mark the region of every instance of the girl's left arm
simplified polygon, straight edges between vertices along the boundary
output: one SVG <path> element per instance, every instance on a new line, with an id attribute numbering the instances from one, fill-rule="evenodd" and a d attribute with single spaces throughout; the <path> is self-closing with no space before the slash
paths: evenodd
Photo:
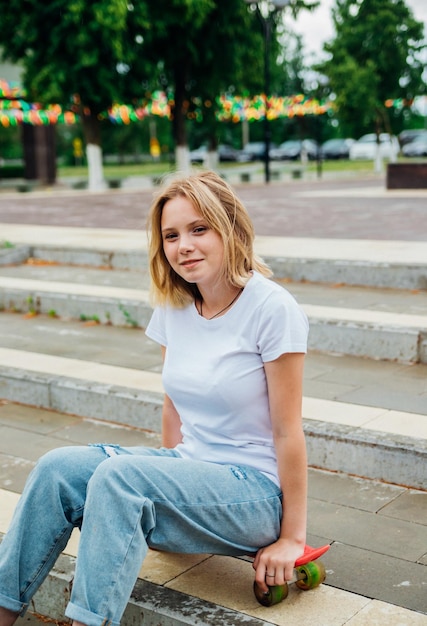
<path id="1" fill-rule="evenodd" d="M 272 427 L 278 463 L 279 478 L 283 496 L 283 511 L 280 536 L 276 542 L 259 550 L 254 561 L 255 579 L 262 590 L 267 591 L 266 574 L 274 572 L 274 579 L 268 578 L 268 585 L 280 585 L 291 578 L 296 559 L 303 554 L 306 540 L 307 496 L 307 460 L 305 440 L 302 423 L 302 397 L 304 353 L 285 353 L 275 360 L 264 364 L 267 381 Z"/>

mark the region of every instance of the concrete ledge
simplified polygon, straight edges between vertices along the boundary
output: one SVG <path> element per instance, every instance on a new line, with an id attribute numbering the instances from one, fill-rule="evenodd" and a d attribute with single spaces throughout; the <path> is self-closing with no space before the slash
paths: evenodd
<path id="1" fill-rule="evenodd" d="M 249 626 L 269 626 L 271 623 L 192 596 L 138 579 L 133 591 L 130 601 L 121 622 L 121 626 L 132 626 L 136 623 L 135 614 L 140 617 L 143 613 L 143 625 L 155 626 L 159 625 L 166 626 L 180 624 L 215 626 L 238 626 L 242 624 Z"/>
<path id="2" fill-rule="evenodd" d="M 387 327 L 371 324 L 367 321 L 356 323 L 351 320 L 344 321 L 321 319 L 309 316 L 310 325 L 309 348 L 317 351 L 343 354 L 380 360 L 394 360 L 406 363 L 426 362 L 425 345 L 425 335 L 422 331 L 410 328 Z"/>
<path id="3" fill-rule="evenodd" d="M 309 349 L 380 359 L 396 360 L 410 363 L 427 362 L 427 316 L 335 307 L 303 304 L 310 321 Z M 151 316 L 152 310 L 147 292 L 142 290 L 80 284 L 43 281 L 5 277 L 0 277 L 0 308 L 18 312 L 32 311 L 37 313 L 88 320 L 122 326 L 146 327 Z"/>
<path id="4" fill-rule="evenodd" d="M 310 420 L 305 420 L 304 429 L 306 437 L 309 462 L 309 466 L 334 471 L 339 471 L 368 478 L 419 489 L 427 490 L 427 441 L 411 437 L 404 437 L 400 435 L 393 435 L 361 428 L 356 429 L 350 426 Z"/>
<path id="5" fill-rule="evenodd" d="M 255 251 L 269 262 L 278 277 L 289 277 L 295 280 L 309 280 L 315 282 L 343 282 L 347 284 L 416 289 L 427 289 L 427 243 L 419 242 L 348 239 L 325 239 L 290 237 L 257 236 L 255 240 Z M 104 229 L 31 225 L 2 224 L 2 237 L 16 245 L 23 244 L 30 246 L 32 255 L 60 263 L 83 264 L 124 269 L 129 268 L 135 269 L 147 267 L 147 234 L 144 230 Z"/>
<path id="6" fill-rule="evenodd" d="M 342 422 L 346 421 L 347 404 L 329 401 L 325 409 L 325 401 L 320 401 L 318 409 L 316 399 L 310 398 L 310 417 L 318 413 L 319 419 L 304 419 L 304 428 L 307 439 L 309 464 L 314 467 L 356 474 L 365 477 L 427 490 L 427 438 L 423 439 L 421 428 L 417 428 L 417 418 L 425 424 L 425 416 L 410 415 L 415 420 L 411 432 L 416 432 L 416 437 L 375 430 L 393 412 L 360 405 L 352 410 L 360 415 L 352 417 L 352 424 L 338 423 L 337 413 L 342 415 Z M 0 370 L 0 397 L 13 401 L 57 410 L 61 412 L 134 426 L 159 433 L 161 426 L 162 395 L 134 388 L 115 386 L 50 374 L 35 373 L 2 366 Z M 322 420 L 325 411 L 334 417 L 332 422 Z"/>
<path id="7" fill-rule="evenodd" d="M 138 579 L 122 619 L 121 626 L 134 626 L 138 624 L 142 626 L 177 626 L 181 625 L 232 626 L 269 626 L 271 623 L 200 599 L 144 580 Z M 53 569 L 35 595 L 29 609 L 31 611 L 62 623 L 64 622 L 64 612 L 70 597 L 75 567 L 75 557 L 61 555 Z M 5 536 L 0 532 L 0 542 Z"/>
<path id="8" fill-rule="evenodd" d="M 21 245 L 10 247 L 4 248 L 0 247 L 0 266 L 5 265 L 20 264 L 24 262 L 29 258 L 31 250 L 30 246 Z M 1 239 L 0 242 L 1 245 Z"/>
<path id="9" fill-rule="evenodd" d="M 289 278 L 295 281 L 306 280 L 310 282 L 327 282 L 366 286 L 399 288 L 406 289 L 427 289 L 427 264 L 417 263 L 380 262 L 339 259 L 308 258 L 302 253 L 300 257 L 272 254 L 264 250 L 262 256 L 273 271 L 276 278 Z M 85 265 L 115 269 L 128 269 L 137 270 L 148 269 L 148 258 L 145 249 L 123 251 L 118 249 L 109 251 L 83 248 L 72 248 L 50 245 L 37 245 L 30 249 L 30 256 L 63 264 L 80 265 Z M 286 251 L 286 240 L 281 250 Z"/>
<path id="10" fill-rule="evenodd" d="M 345 260 L 306 258 L 302 257 L 298 259 L 292 257 L 264 255 L 264 259 L 273 271 L 276 278 L 288 278 L 294 281 L 305 281 L 317 283 L 334 283 L 358 286 L 393 288 L 404 289 L 427 289 L 427 265 L 415 263 L 369 262 Z"/>
<path id="11" fill-rule="evenodd" d="M 70 248 L 62 246 L 48 245 L 37 245 L 31 248 L 31 257 L 47 260 L 61 264 L 80 265 L 85 265 L 97 267 L 104 267 L 112 269 L 128 269 L 139 270 L 146 269 L 148 265 L 148 258 L 141 243 L 141 248 L 133 250 L 104 250 L 83 248 L 83 247 Z"/>
<path id="12" fill-rule="evenodd" d="M 137 327 L 146 327 L 152 314 L 152 308 L 149 303 L 148 295 L 145 291 L 76 284 L 39 281 L 0 277 L 0 308 L 16 312 L 24 312 L 33 311 L 38 314 L 44 314 L 86 320 L 92 319 L 102 323 L 107 323 L 119 326 L 131 325 Z"/>
<path id="13" fill-rule="evenodd" d="M 51 409 L 64 413 L 129 425 L 159 433 L 161 432 L 161 414 L 163 399 L 161 395 L 153 392 L 139 390 L 65 377 L 28 371 L 0 366 L 0 397 L 12 401 L 44 408 Z"/>

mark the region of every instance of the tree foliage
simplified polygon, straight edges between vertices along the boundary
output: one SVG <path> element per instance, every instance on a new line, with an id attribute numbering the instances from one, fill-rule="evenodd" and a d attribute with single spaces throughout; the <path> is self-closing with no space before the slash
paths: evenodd
<path id="1" fill-rule="evenodd" d="M 210 120 L 210 112 L 214 110 L 214 97 L 231 85 L 242 87 L 245 81 L 249 85 L 252 77 L 257 75 L 259 38 L 253 35 L 254 28 L 243 0 L 200 0 L 186 3 L 190 5 L 200 5 L 185 19 L 177 1 L 171 11 L 169 0 L 158 0 L 149 6 L 149 20 L 152 25 L 157 25 L 144 34 L 146 45 L 145 49 L 149 57 L 159 59 L 157 79 L 162 87 L 170 88 L 173 92 L 175 100 L 174 115 L 174 136 L 178 145 L 186 145 L 186 134 L 185 121 L 193 99 L 198 96 L 202 103 L 208 104 L 204 111 L 207 124 Z"/>
<path id="2" fill-rule="evenodd" d="M 410 99 L 426 90 L 422 75 L 424 69 L 421 56 L 423 47 L 423 24 L 417 21 L 403 0 L 337 0 L 332 15 L 336 38 L 324 45 L 324 50 L 330 54 L 330 59 L 315 68 L 328 77 L 331 91 L 336 95 L 337 113 L 344 133 L 355 135 L 373 131 L 391 130 L 391 123 L 385 105 L 386 100 L 399 98 Z"/>
<path id="3" fill-rule="evenodd" d="M 99 114 L 116 102 L 131 102 L 141 99 L 152 90 L 159 88 L 170 90 L 174 95 L 173 127 L 176 145 L 186 145 L 186 124 L 194 98 L 198 97 L 204 108 L 204 119 L 211 135 L 215 132 L 215 97 L 223 91 L 258 92 L 263 88 L 263 32 L 257 16 L 244 0 L 96 0 L 52 0 L 42 3 L 37 0 L 0 0 L 1 21 L 0 44 L 5 58 L 24 67 L 24 83 L 31 100 L 47 104 L 58 103 L 67 106 L 73 101 L 82 118 L 87 143 L 100 145 Z M 317 1 L 291 0 L 290 8 L 295 14 L 303 8 L 316 6 Z M 277 45 L 273 39 L 273 59 L 278 53 Z M 277 28 L 278 20 L 273 19 L 273 29 Z"/>

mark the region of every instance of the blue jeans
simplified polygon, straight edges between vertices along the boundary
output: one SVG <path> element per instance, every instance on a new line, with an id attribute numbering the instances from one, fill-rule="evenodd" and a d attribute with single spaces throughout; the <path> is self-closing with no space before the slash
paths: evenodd
<path id="1" fill-rule="evenodd" d="M 137 447 L 127 448 L 104 444 L 91 446 L 66 447 L 51 451 L 41 458 L 30 475 L 17 507 L 9 530 L 0 546 L 0 606 L 24 615 L 30 600 L 49 572 L 66 544 L 74 527 L 80 528 L 81 534 L 71 598 L 66 611 L 66 616 L 92 626 L 110 625 L 118 626 L 130 596 L 148 547 L 170 552 L 239 555 L 253 553 L 278 538 L 282 509 L 280 490 L 271 480 L 256 470 L 243 466 L 225 465 L 182 459 L 174 450 Z"/>

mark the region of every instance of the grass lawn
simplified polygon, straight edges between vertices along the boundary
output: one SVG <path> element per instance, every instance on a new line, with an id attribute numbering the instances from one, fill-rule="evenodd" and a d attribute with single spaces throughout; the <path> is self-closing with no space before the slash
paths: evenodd
<path id="1" fill-rule="evenodd" d="M 168 163 L 139 163 L 141 164 L 104 165 L 104 175 L 106 179 L 121 178 L 125 178 L 131 176 L 152 176 L 161 175 L 171 170 L 171 165 Z M 58 169 L 58 178 L 65 178 L 70 177 L 77 178 L 87 178 L 88 174 L 88 170 L 87 166 L 60 166 Z"/>
<path id="2" fill-rule="evenodd" d="M 169 162 L 163 162 L 159 163 L 151 163 L 104 165 L 104 175 L 106 179 L 122 179 L 132 176 L 161 176 L 169 172 L 173 171 L 173 165 Z M 361 174 L 369 174 L 373 172 L 373 165 L 372 161 L 357 161 L 340 160 L 336 161 L 326 161 L 322 162 L 322 172 L 357 172 Z M 58 168 L 58 178 L 69 178 L 86 179 L 88 175 L 87 166 L 62 166 Z M 257 165 L 261 170 L 263 167 L 263 162 L 249 164 L 239 163 L 220 163 L 221 170 L 237 168 L 243 169 L 247 164 L 252 168 Z M 299 163 L 286 161 L 276 162 L 272 161 L 270 165 L 272 169 L 288 170 L 297 165 Z M 307 172 L 317 172 L 317 162 L 309 162 L 306 167 Z"/>

